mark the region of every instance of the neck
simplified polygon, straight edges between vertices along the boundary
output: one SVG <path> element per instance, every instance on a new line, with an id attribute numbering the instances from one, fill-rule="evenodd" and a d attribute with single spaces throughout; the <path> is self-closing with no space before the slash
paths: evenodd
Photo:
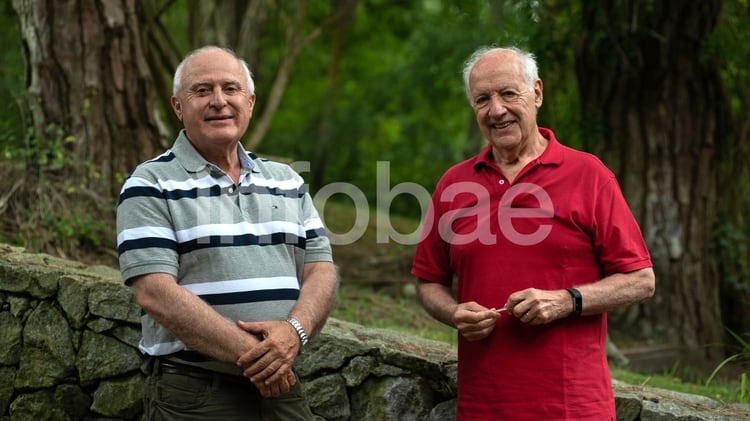
<path id="1" fill-rule="evenodd" d="M 519 165 L 522 166 L 531 161 L 539 157 L 544 151 L 548 144 L 548 140 L 537 132 L 536 136 L 518 144 L 508 148 L 502 148 L 492 147 L 493 160 L 500 168 L 511 167 Z"/>
<path id="2" fill-rule="evenodd" d="M 236 185 L 239 181 L 239 177 L 241 170 L 241 163 L 239 157 L 237 143 L 232 143 L 231 145 L 223 148 L 217 147 L 200 149 L 198 146 L 194 145 L 200 154 L 209 162 L 217 166 L 232 179 Z"/>
<path id="3" fill-rule="evenodd" d="M 214 164 L 220 168 L 225 172 L 229 174 L 233 171 L 239 169 L 241 165 L 238 154 L 235 148 L 232 152 L 221 153 L 203 154 L 204 158 L 208 161 Z"/>

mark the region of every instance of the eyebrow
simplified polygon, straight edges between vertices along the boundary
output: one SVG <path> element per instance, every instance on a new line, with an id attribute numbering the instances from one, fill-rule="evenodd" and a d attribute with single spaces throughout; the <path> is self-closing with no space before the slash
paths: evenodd
<path id="1" fill-rule="evenodd" d="M 520 87 L 509 85 L 504 85 L 497 87 L 491 87 L 479 89 L 473 94 L 473 98 L 477 98 L 485 95 L 489 95 L 493 93 L 502 93 L 506 91 L 511 91 L 519 93 L 524 93 L 529 90 L 524 86 Z"/>
<path id="2" fill-rule="evenodd" d="M 188 87 L 192 90 L 196 89 L 197 87 L 204 86 L 211 86 L 215 84 L 217 82 L 211 81 L 207 81 L 203 80 L 205 81 L 199 81 L 192 84 Z M 233 79 L 225 79 L 227 80 L 220 81 L 220 85 L 224 86 L 227 85 L 233 85 L 242 86 L 241 82 L 237 80 Z"/>

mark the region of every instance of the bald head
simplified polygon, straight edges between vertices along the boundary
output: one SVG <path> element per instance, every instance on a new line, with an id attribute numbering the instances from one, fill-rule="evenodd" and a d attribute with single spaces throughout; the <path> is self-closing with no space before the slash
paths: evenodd
<path id="1" fill-rule="evenodd" d="M 533 54 L 515 47 L 497 47 L 485 46 L 478 49 L 466 60 L 463 70 L 463 78 L 467 97 L 471 104 L 470 85 L 470 77 L 472 72 L 479 61 L 489 56 L 498 57 L 507 57 L 508 60 L 517 60 L 527 86 L 533 90 L 535 83 L 538 78 L 538 72 L 536 60 Z"/>
<path id="2" fill-rule="evenodd" d="M 188 53 L 177 67 L 174 74 L 173 83 L 173 95 L 176 97 L 182 86 L 184 69 L 195 56 L 210 52 L 223 52 L 235 60 L 242 66 L 247 79 L 247 88 L 250 94 L 254 94 L 254 82 L 252 78 L 252 74 L 247 63 L 235 54 L 231 49 L 210 45 L 199 48 Z"/>

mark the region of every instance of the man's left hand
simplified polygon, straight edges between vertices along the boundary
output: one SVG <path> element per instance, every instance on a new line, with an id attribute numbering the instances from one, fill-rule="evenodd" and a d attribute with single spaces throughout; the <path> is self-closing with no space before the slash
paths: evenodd
<path id="1" fill-rule="evenodd" d="M 558 290 L 552 291 L 529 288 L 514 293 L 510 295 L 504 307 L 512 314 L 525 324 L 536 325 L 541 325 L 568 316 L 571 298 L 567 291 L 563 290 Z"/>

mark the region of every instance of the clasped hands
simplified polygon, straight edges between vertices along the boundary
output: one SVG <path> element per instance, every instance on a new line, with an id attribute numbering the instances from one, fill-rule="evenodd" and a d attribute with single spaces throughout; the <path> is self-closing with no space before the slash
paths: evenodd
<path id="1" fill-rule="evenodd" d="M 238 359 L 237 365 L 243 369 L 243 375 L 248 378 L 259 390 L 263 397 L 274 397 L 288 392 L 296 383 L 296 377 L 292 370 L 292 366 L 299 352 L 301 345 L 299 337 L 293 327 L 286 321 L 243 322 L 238 320 L 237 325 L 244 330 L 258 337 L 260 341 L 252 348 Z"/>
<path id="2" fill-rule="evenodd" d="M 457 330 L 469 341 L 476 341 L 486 338 L 495 329 L 495 323 L 500 317 L 501 310 L 503 309 L 523 323 L 529 325 L 541 325 L 566 316 L 565 307 L 562 303 L 569 301 L 569 295 L 565 290 L 557 291 L 551 291 L 529 288 L 514 293 L 510 295 L 502 309 L 488 308 L 473 301 L 457 304 L 453 310 L 452 321 Z"/>

